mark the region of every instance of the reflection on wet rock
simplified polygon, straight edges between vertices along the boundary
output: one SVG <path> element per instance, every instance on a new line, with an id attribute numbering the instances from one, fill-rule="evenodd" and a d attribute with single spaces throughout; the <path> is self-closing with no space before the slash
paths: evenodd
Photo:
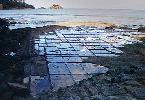
<path id="1" fill-rule="evenodd" d="M 40 77 L 39 75 L 31 76 L 31 88 L 32 94 L 34 91 L 38 93 L 33 93 L 35 94 L 39 93 L 37 91 L 41 92 L 41 90 L 45 90 L 50 89 L 57 90 L 61 87 L 64 87 L 72 85 L 84 79 L 86 79 L 92 76 L 92 74 L 101 73 L 106 73 L 109 69 L 106 67 L 99 65 L 95 65 L 91 63 L 82 62 L 84 58 L 102 56 L 118 56 L 122 53 L 124 53 L 117 47 L 121 47 L 126 44 L 130 44 L 138 42 L 141 42 L 131 37 L 135 35 L 140 34 L 141 33 L 131 30 L 124 30 L 116 29 L 108 31 L 107 29 L 100 29 L 93 27 L 79 26 L 81 27 L 75 27 L 66 29 L 58 30 L 54 31 L 56 32 L 49 32 L 44 34 L 46 35 L 39 35 L 39 37 L 35 39 L 35 50 L 38 54 L 39 55 L 45 56 L 45 58 L 48 64 L 47 65 L 48 74 Z M 39 87 L 42 85 L 44 87 Z"/>

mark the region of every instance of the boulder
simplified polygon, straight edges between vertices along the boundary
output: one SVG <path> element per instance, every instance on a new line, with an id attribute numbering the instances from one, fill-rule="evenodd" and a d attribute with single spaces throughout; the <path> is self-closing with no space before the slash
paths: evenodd
<path id="1" fill-rule="evenodd" d="M 51 9 L 62 9 L 62 7 L 61 6 L 57 4 L 53 4 L 50 8 Z"/>
<path id="2" fill-rule="evenodd" d="M 138 30 L 138 32 L 145 32 L 145 27 L 139 27 Z"/>

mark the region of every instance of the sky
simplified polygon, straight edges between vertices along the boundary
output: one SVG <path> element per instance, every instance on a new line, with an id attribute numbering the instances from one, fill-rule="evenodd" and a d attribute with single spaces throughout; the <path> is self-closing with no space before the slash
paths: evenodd
<path id="1" fill-rule="evenodd" d="M 138 9 L 145 10 L 145 0 L 25 0 L 27 4 L 28 3 L 31 4 L 35 6 L 37 8 L 43 7 L 48 8 L 53 4 L 61 4 L 59 5 L 63 6 L 63 8 L 88 8 L 92 9 L 90 8 L 103 9 Z"/>

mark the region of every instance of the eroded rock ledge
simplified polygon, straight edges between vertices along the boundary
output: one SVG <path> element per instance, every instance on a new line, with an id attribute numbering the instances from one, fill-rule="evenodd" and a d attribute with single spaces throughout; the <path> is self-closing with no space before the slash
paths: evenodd
<path id="1" fill-rule="evenodd" d="M 126 47 L 120 48 L 124 52 L 121 56 L 117 57 L 89 57 L 83 61 L 96 64 L 100 64 L 104 66 L 108 66 L 109 70 L 107 73 L 103 74 L 96 74 L 92 76 L 94 77 L 82 81 L 69 87 L 61 88 L 57 91 L 48 91 L 42 94 L 38 95 L 39 100 L 48 100 L 59 99 L 57 100 L 63 99 L 61 100 L 68 99 L 101 99 L 121 99 L 125 100 L 140 99 L 145 99 L 145 74 L 144 76 L 145 68 L 145 59 L 144 55 L 145 47 L 144 42 L 140 43 L 129 45 L 124 46 Z M 1 46 L 1 51 L 2 51 L 0 59 L 1 66 L 2 70 L 0 72 L 1 81 L 0 85 L 1 89 L 0 91 L 1 95 L 5 100 L 10 100 L 13 96 L 15 100 L 21 99 L 28 100 L 32 100 L 28 95 L 22 96 L 22 94 L 27 93 L 29 93 L 29 89 L 28 87 L 28 91 L 22 90 L 24 89 L 18 89 L 24 86 L 23 85 L 27 87 L 28 85 L 23 84 L 23 78 L 25 75 L 23 71 L 24 67 L 30 64 L 31 67 L 34 68 L 32 65 L 38 64 L 38 66 L 43 65 L 43 63 L 37 63 L 34 61 L 45 59 L 43 57 L 39 57 L 34 51 L 34 39 L 40 35 L 41 33 L 45 34 L 45 32 L 51 32 L 55 30 L 56 29 L 63 29 L 68 27 L 54 26 L 48 26 L 40 28 L 34 28 L 36 29 L 29 28 L 21 29 L 9 30 L 6 22 L 6 25 L 2 24 L 1 28 L 0 29 L 0 37 L 2 41 L 0 42 Z M 9 54 L 14 54 L 15 53 L 17 53 L 13 56 Z M 141 40 L 145 40 L 143 36 Z M 15 84 L 8 84 L 10 83 L 17 83 Z M 5 94 L 2 93 L 5 91 Z M 7 34 L 2 34 L 5 33 Z M 8 67 L 3 67 L 6 66 Z M 42 74 L 44 73 L 39 73 Z"/>

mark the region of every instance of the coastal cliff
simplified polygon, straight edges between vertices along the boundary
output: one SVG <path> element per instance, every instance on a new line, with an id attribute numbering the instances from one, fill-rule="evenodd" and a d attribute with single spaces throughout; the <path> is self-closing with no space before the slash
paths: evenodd
<path id="1" fill-rule="evenodd" d="M 5 2 L 2 0 L 0 0 L 0 7 L 1 11 L 3 9 L 35 9 L 35 7 L 24 2 L 11 1 L 7 0 Z"/>
<path id="2" fill-rule="evenodd" d="M 57 4 L 53 4 L 50 8 L 51 9 L 63 9 L 63 7 L 61 7 L 61 6 Z"/>

